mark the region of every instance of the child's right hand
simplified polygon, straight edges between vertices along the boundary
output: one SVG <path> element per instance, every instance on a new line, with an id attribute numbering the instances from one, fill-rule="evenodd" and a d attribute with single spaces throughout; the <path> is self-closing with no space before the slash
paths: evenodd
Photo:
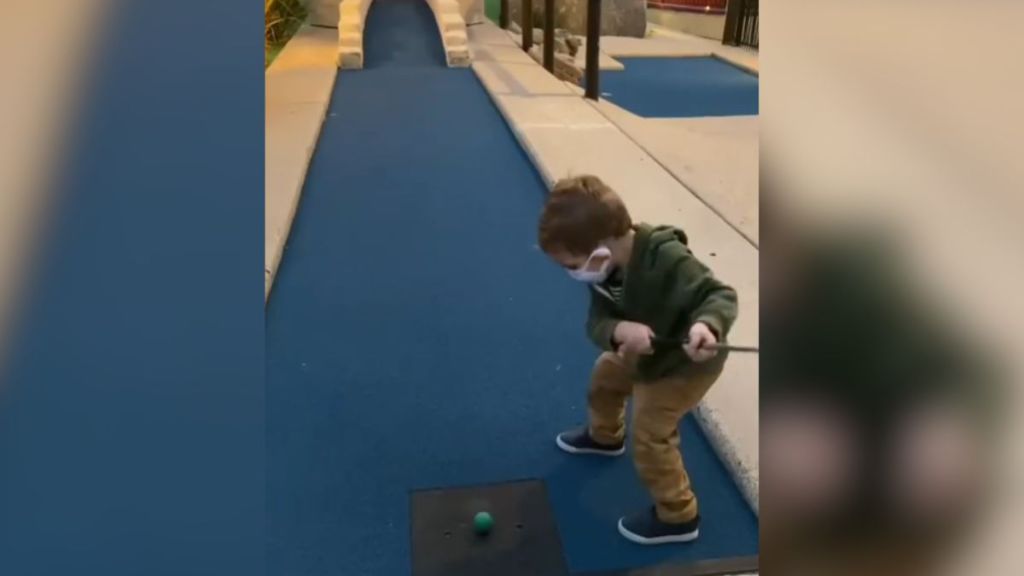
<path id="1" fill-rule="evenodd" d="M 654 338 L 654 333 L 648 326 L 639 323 L 627 321 L 621 321 L 616 325 L 613 336 L 614 340 L 618 345 L 617 353 L 621 357 L 637 355 L 648 355 L 653 353 L 652 339 Z"/>

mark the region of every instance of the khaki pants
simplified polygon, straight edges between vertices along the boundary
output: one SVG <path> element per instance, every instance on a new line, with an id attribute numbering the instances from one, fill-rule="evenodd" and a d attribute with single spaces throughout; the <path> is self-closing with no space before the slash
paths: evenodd
<path id="1" fill-rule="evenodd" d="M 629 362 L 612 353 L 604 353 L 598 358 L 593 371 L 588 397 L 589 409 L 589 432 L 595 442 L 612 445 L 623 441 L 625 433 L 625 409 L 628 397 L 633 396 L 633 428 L 632 440 L 634 464 L 638 473 L 654 500 L 658 516 L 664 522 L 679 523 L 691 520 L 698 514 L 697 502 L 684 467 L 680 447 L 678 424 L 685 414 L 697 405 L 721 372 L 714 372 L 694 377 L 670 377 L 652 382 L 636 382 Z"/>

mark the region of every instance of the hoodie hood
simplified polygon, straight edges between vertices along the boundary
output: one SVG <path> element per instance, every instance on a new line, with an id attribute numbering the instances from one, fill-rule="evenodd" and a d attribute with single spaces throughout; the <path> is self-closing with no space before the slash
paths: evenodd
<path id="1" fill-rule="evenodd" d="M 677 245 L 688 246 L 688 238 L 683 230 L 670 226 L 652 226 L 645 224 L 640 224 L 635 227 L 635 235 L 632 261 L 649 270 L 666 265 L 666 259 L 671 260 L 677 259 L 680 252 Z"/>

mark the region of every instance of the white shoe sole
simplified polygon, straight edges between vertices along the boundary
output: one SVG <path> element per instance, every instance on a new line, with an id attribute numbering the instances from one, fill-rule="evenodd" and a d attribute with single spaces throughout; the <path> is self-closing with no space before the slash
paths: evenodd
<path id="1" fill-rule="evenodd" d="M 625 453 L 625 444 L 620 449 L 613 451 L 582 448 L 577 448 L 568 444 L 562 440 L 561 435 L 556 437 L 556 443 L 559 448 L 564 451 L 571 454 L 589 454 L 613 457 L 620 456 Z"/>
<path id="2" fill-rule="evenodd" d="M 643 545 L 652 545 L 676 543 L 685 543 L 690 542 L 698 538 L 699 534 L 699 529 L 687 534 L 666 536 L 651 538 L 645 538 L 631 532 L 624 527 L 622 518 L 618 523 L 618 530 L 621 535 L 632 542 Z"/>

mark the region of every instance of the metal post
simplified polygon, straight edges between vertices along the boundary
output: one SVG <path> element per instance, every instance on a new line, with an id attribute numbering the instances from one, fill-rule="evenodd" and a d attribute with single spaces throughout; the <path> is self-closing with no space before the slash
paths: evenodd
<path id="1" fill-rule="evenodd" d="M 600 0 L 588 0 L 586 46 L 585 93 L 585 97 L 596 101 L 599 97 L 599 41 L 601 25 L 600 10 Z"/>
<path id="2" fill-rule="evenodd" d="M 543 44 L 543 65 L 549 72 L 554 73 L 554 0 L 545 0 L 545 14 Z"/>
<path id="3" fill-rule="evenodd" d="M 740 15 L 743 9 L 744 0 L 729 0 L 727 4 L 722 43 L 726 45 L 738 45 L 739 36 L 738 33 L 738 28 L 740 24 Z"/>
<path id="4" fill-rule="evenodd" d="M 532 47 L 533 41 L 532 10 L 532 0 L 522 0 L 521 4 L 522 14 L 521 22 L 522 34 L 522 47 L 524 51 L 528 51 Z"/>
<path id="5" fill-rule="evenodd" d="M 499 22 L 500 28 L 508 30 L 510 21 L 509 14 L 509 0 L 501 0 L 500 5 Z"/>

